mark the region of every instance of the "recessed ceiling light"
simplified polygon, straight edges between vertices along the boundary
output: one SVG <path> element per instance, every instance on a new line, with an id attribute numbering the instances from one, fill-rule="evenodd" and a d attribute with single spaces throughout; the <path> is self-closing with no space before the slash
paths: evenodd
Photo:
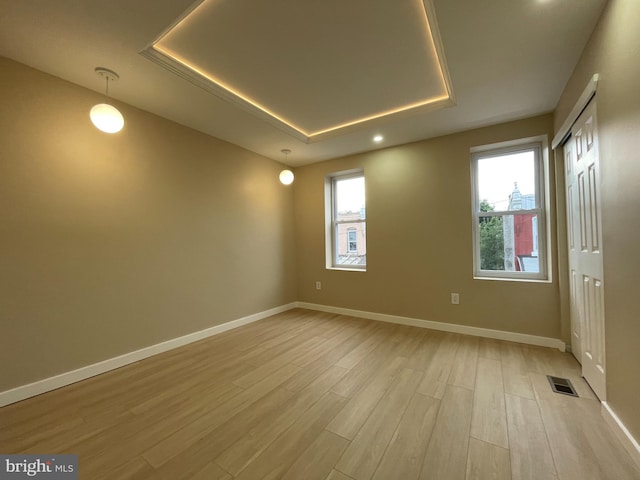
<path id="1" fill-rule="evenodd" d="M 373 137 L 373 141 L 377 143 L 381 142 L 382 141 L 384 137 L 383 136 L 378 134 Z"/>

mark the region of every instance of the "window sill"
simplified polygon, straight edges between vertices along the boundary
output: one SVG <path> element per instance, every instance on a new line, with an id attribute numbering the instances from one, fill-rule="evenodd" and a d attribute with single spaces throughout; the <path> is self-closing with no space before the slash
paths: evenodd
<path id="1" fill-rule="evenodd" d="M 476 280 L 502 281 L 505 282 L 514 282 L 537 283 L 544 283 L 548 284 L 552 283 L 552 280 L 548 278 L 512 278 L 504 277 L 482 276 L 474 276 L 473 279 Z"/>
<path id="2" fill-rule="evenodd" d="M 326 269 L 329 270 L 340 271 L 359 272 L 366 272 L 366 268 L 357 268 L 339 267 L 327 266 Z"/>

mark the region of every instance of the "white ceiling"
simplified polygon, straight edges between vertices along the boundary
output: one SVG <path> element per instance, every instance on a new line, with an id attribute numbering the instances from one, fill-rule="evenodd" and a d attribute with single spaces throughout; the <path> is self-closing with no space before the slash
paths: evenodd
<path id="1" fill-rule="evenodd" d="M 437 0 L 423 4 L 418 0 L 275 0 L 258 2 L 246 0 L 89 0 L 0 0 L 0 54 L 103 94 L 105 82 L 93 72 L 97 65 L 117 71 L 121 80 L 109 88 L 111 97 L 282 162 L 282 148 L 292 149 L 288 162 L 295 166 L 548 112 L 554 107 L 607 0 Z M 168 51 L 175 59 L 199 68 L 200 75 L 174 64 L 166 68 Z M 367 121 L 361 120 L 396 110 L 404 111 Z M 165 53 L 150 61 L 150 47 Z M 371 138 L 377 133 L 384 135 L 384 141 L 375 145 Z M 242 95 L 241 99 L 219 85 L 225 86 Z M 447 100 L 449 92 L 455 94 L 455 102 Z M 313 135 L 329 128 L 331 134 Z M 433 30 L 435 41 L 427 34 Z M 354 123 L 346 128 L 334 127 Z"/>

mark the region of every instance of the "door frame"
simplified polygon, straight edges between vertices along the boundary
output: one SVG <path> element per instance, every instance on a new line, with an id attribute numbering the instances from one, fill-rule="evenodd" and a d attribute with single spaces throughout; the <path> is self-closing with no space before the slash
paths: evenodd
<path id="1" fill-rule="evenodd" d="M 578 100 L 560 128 L 558 132 L 554 137 L 552 143 L 552 150 L 555 150 L 564 143 L 569 135 L 570 137 L 572 127 L 579 117 L 582 112 L 596 93 L 599 78 L 599 74 L 594 74 L 588 83 Z"/>

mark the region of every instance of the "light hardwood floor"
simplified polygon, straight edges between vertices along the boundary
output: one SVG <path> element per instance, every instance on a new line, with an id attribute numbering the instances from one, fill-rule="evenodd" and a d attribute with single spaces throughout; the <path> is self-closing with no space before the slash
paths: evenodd
<path id="1" fill-rule="evenodd" d="M 554 350 L 297 309 L 1 409 L 0 414 L 0 453 L 78 453 L 81 479 L 208 479 L 366 480 L 417 479 L 453 480 L 640 479 L 640 472 L 600 415 L 600 404 L 581 377 L 578 364 L 570 355 Z M 552 393 L 545 374 L 569 377 L 581 396 L 577 398 Z"/>

